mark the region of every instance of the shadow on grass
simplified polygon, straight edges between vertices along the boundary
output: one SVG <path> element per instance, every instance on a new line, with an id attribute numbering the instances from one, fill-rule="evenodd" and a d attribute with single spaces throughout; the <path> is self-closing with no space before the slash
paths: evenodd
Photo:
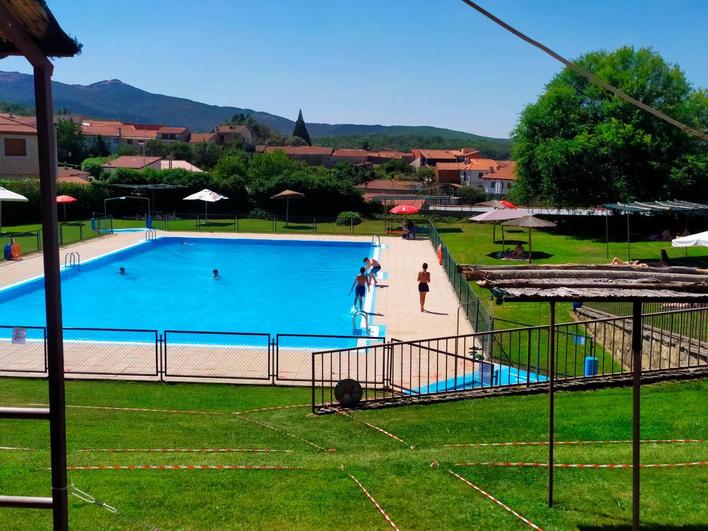
<path id="1" fill-rule="evenodd" d="M 520 259 L 508 259 L 504 260 L 498 257 L 499 251 L 487 253 L 486 257 L 497 259 L 504 262 L 508 262 L 510 264 L 522 264 L 528 261 L 528 255 L 526 254 L 524 258 Z M 532 251 L 532 260 L 536 260 L 547 259 L 552 257 L 555 255 L 547 253 L 543 251 Z"/>
<path id="2" fill-rule="evenodd" d="M 218 221 L 212 221 L 208 222 L 204 222 L 200 223 L 200 227 L 225 227 L 234 226 L 234 222 L 232 221 L 216 222 Z"/>
<path id="3" fill-rule="evenodd" d="M 678 530 L 684 531 L 699 530 L 706 530 L 706 524 L 686 524 L 671 526 L 673 525 L 663 525 L 642 523 L 640 528 L 647 530 L 661 531 Z M 633 526 L 620 524 L 618 525 L 606 525 L 592 526 L 578 525 L 578 530 L 583 531 L 608 531 L 631 530 Z"/>
<path id="4" fill-rule="evenodd" d="M 503 239 L 505 240 L 499 239 L 498 239 L 494 241 L 494 243 L 500 245 L 515 245 L 517 244 L 526 245 L 528 244 L 527 240 Z"/>
<path id="5" fill-rule="evenodd" d="M 462 233 L 464 229 L 457 227 L 436 227 L 437 231 L 441 234 L 448 233 Z"/>
<path id="6" fill-rule="evenodd" d="M 286 226 L 281 227 L 285 230 L 307 230 L 312 231 L 314 226 L 310 225 L 299 225 L 289 224 Z"/>

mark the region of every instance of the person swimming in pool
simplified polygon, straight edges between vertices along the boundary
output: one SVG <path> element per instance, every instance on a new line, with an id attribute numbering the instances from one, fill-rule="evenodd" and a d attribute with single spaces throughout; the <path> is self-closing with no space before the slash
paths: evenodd
<path id="1" fill-rule="evenodd" d="M 376 286 L 377 284 L 376 275 L 381 269 L 381 265 L 376 259 L 372 258 L 365 257 L 363 261 L 366 265 L 365 269 L 369 270 L 369 274 L 371 279 Z"/>
<path id="2" fill-rule="evenodd" d="M 218 269 L 213 269 L 212 274 L 213 276 L 211 277 L 215 280 L 219 280 L 221 277 Z"/>
<path id="3" fill-rule="evenodd" d="M 124 266 L 123 268 L 122 265 L 119 269 L 119 273 L 120 275 L 124 275 L 126 274 L 126 270 Z"/>
<path id="4" fill-rule="evenodd" d="M 350 287 L 349 295 L 355 287 L 356 288 L 354 302 L 354 306 L 356 309 L 358 301 L 359 306 L 359 310 L 363 310 L 363 303 L 367 288 L 370 286 L 370 282 L 369 277 L 366 272 L 366 268 L 362 267 L 359 275 L 357 275 L 351 288 Z"/>

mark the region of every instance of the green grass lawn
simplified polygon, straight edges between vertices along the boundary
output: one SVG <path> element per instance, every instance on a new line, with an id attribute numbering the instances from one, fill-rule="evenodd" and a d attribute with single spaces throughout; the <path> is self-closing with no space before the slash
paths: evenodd
<path id="1" fill-rule="evenodd" d="M 502 441 L 545 441 L 547 398 L 541 395 L 495 398 L 354 413 L 355 420 L 341 416 L 312 416 L 307 407 L 244 414 L 247 418 L 284 431 L 276 431 L 230 414 L 260 407 L 308 403 L 309 389 L 212 385 L 71 381 L 67 383 L 67 405 L 80 405 L 209 411 L 211 415 L 68 408 L 67 433 L 70 465 L 191 464 L 244 464 L 300 466 L 303 470 L 145 470 L 69 471 L 70 483 L 119 509 L 118 516 L 71 496 L 70 521 L 73 529 L 140 529 L 143 524 L 164 529 L 352 529 L 385 529 L 387 524 L 347 474 L 359 479 L 401 529 L 523 529 L 522 523 L 447 473 L 451 468 L 545 529 L 627 527 L 631 517 L 631 472 L 627 470 L 556 470 L 556 508 L 546 508 L 546 470 L 456 466 L 467 461 L 546 461 L 546 447 L 444 448 L 445 444 Z M 704 487 L 708 479 L 708 468 L 642 470 L 642 522 L 649 527 L 708 526 Z M 557 393 L 557 440 L 627 440 L 631 435 L 630 389 L 611 389 L 592 392 Z M 643 438 L 705 438 L 708 431 L 705 403 L 708 381 L 647 385 L 642 392 Z M 35 451 L 0 450 L 0 493 L 19 495 L 49 495 L 48 425 L 32 421 L 0 421 L 0 446 L 27 447 Z M 557 447 L 557 463 L 630 463 L 630 444 Z M 643 463 L 664 463 L 708 460 L 708 443 L 689 444 L 647 444 L 642 447 Z M 3 378 L 0 382 L 0 404 L 16 406 L 47 401 L 46 381 Z M 0 515 L 3 530 L 49 529 L 50 518 L 47 512 L 2 509 Z M 169 448 L 270 448 L 281 452 L 188 454 L 99 452 L 100 448 Z M 404 443 L 389 438 L 356 420 L 366 421 L 398 436 Z M 304 439 L 326 449 L 335 448 L 336 452 L 320 451 Z"/>

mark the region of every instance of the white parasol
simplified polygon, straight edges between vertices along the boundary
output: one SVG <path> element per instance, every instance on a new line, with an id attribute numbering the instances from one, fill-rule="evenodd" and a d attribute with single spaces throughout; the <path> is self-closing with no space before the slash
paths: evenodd
<path id="1" fill-rule="evenodd" d="M 0 186 L 0 234 L 2 231 L 2 201 L 15 202 L 27 202 L 29 199 L 17 193 L 11 191 L 5 188 Z"/>
<path id="2" fill-rule="evenodd" d="M 183 200 L 199 200 L 205 202 L 205 220 L 209 221 L 208 220 L 208 203 L 212 203 L 224 199 L 228 199 L 228 197 L 222 195 L 208 189 L 204 189 L 199 192 L 195 193 L 183 198 Z"/>

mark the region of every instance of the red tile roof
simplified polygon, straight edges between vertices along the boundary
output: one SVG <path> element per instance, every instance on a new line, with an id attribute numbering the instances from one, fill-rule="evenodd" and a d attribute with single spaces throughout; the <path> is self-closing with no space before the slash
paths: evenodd
<path id="1" fill-rule="evenodd" d="M 33 117 L 20 117 L 7 113 L 0 113 L 0 134 L 12 134 L 33 135 L 37 134 L 36 128 L 34 124 L 35 122 Z"/>
<path id="2" fill-rule="evenodd" d="M 450 150 L 432 149 L 411 149 L 412 152 L 416 158 L 421 156 L 427 159 L 444 160 L 449 160 L 454 161 L 460 155 Z"/>
<path id="3" fill-rule="evenodd" d="M 418 183 L 410 181 L 402 181 L 379 179 L 375 179 L 355 186 L 362 191 L 373 192 L 382 192 L 394 190 L 399 191 L 418 191 Z"/>
<path id="4" fill-rule="evenodd" d="M 121 156 L 113 160 L 108 161 L 103 167 L 111 169 L 114 168 L 141 169 L 163 159 L 160 157 L 153 157 L 131 156 Z"/>
<path id="5" fill-rule="evenodd" d="M 271 153 L 276 151 L 280 151 L 289 155 L 322 155 L 329 156 L 333 154 L 333 149 L 328 147 L 312 146 L 266 146 L 265 151 L 267 153 Z"/>
<path id="6" fill-rule="evenodd" d="M 461 171 L 467 169 L 467 163 L 461 162 L 438 162 L 435 167 L 436 171 L 456 171 L 454 170 Z"/>
<path id="7" fill-rule="evenodd" d="M 80 184 L 88 184 L 90 180 L 91 175 L 87 172 L 78 169 L 66 167 L 58 167 L 57 172 L 57 179 L 59 182 Z"/>
<path id="8" fill-rule="evenodd" d="M 513 161 L 497 161 L 497 167 L 495 172 L 486 174 L 481 177 L 482 179 L 497 180 L 515 180 L 517 179 L 515 171 L 516 163 Z"/>
<path id="9" fill-rule="evenodd" d="M 337 157 L 363 157 L 365 158 L 369 156 L 369 151 L 362 149 L 356 149 L 343 148 L 339 149 L 335 149 L 332 156 Z"/>
<path id="10" fill-rule="evenodd" d="M 250 132 L 249 127 L 242 125 L 227 125 L 221 124 L 216 127 L 216 132 L 223 133 L 239 133 Z"/>
<path id="11" fill-rule="evenodd" d="M 403 152 L 394 150 L 382 149 L 383 150 L 373 151 L 369 152 L 369 157 L 376 158 L 380 158 L 401 159 L 407 156 L 412 158 L 412 154 L 408 152 Z"/>
<path id="12" fill-rule="evenodd" d="M 214 138 L 215 133 L 191 133 L 190 143 L 194 143 L 209 142 Z"/>
<path id="13" fill-rule="evenodd" d="M 161 126 L 158 130 L 159 135 L 160 134 L 182 134 L 186 132 L 188 130 L 184 127 L 177 127 L 165 126 Z"/>

